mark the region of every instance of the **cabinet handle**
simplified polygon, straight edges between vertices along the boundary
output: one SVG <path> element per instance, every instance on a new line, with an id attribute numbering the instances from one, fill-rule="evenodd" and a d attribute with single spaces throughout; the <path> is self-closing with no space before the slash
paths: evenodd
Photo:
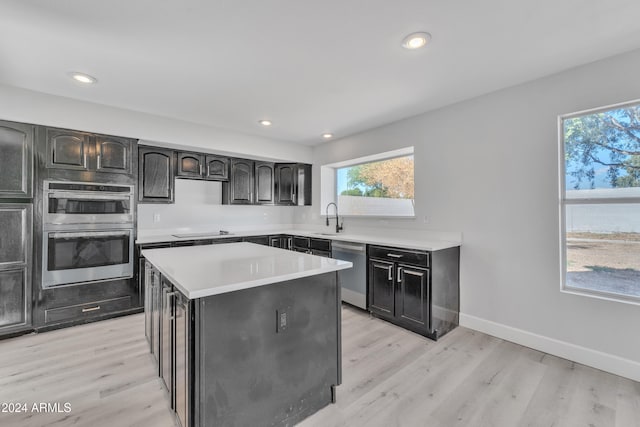
<path id="1" fill-rule="evenodd" d="M 83 164 L 84 162 L 83 167 L 86 168 L 87 168 L 87 155 L 86 151 L 83 155 Z"/>
<path id="2" fill-rule="evenodd" d="M 101 156 L 102 155 L 98 154 L 97 159 L 97 170 L 100 170 L 101 168 Z"/>
<path id="3" fill-rule="evenodd" d="M 204 175 L 204 169 L 203 165 L 200 165 L 200 175 Z"/>
<path id="4" fill-rule="evenodd" d="M 400 283 L 402 281 L 402 277 L 403 269 L 402 267 L 398 267 L 397 283 L 398 282 Z"/>
<path id="5" fill-rule="evenodd" d="M 403 257 L 403 255 L 390 253 L 387 253 L 387 256 L 391 258 L 395 258 L 398 259 Z"/>
<path id="6" fill-rule="evenodd" d="M 391 281 L 393 280 L 392 272 L 393 268 L 393 266 L 388 266 L 388 280 Z"/>
<path id="7" fill-rule="evenodd" d="M 96 307 L 84 308 L 82 310 L 83 313 L 95 311 L 99 310 L 102 308 L 99 306 L 94 306 Z"/>
<path id="8" fill-rule="evenodd" d="M 292 239 L 290 236 L 288 239 L 288 249 L 291 250 L 292 248 Z"/>

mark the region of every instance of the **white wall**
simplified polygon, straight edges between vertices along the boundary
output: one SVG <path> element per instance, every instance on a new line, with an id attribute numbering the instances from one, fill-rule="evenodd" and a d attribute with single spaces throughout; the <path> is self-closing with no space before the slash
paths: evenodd
<path id="1" fill-rule="evenodd" d="M 175 204 L 138 204 L 138 228 L 139 232 L 162 230 L 189 229 L 195 231 L 213 231 L 222 230 L 233 231 L 246 229 L 251 230 L 258 228 L 281 225 L 288 228 L 293 222 L 293 218 L 296 207 L 272 206 L 240 206 L 221 205 L 222 186 L 221 182 L 215 182 L 181 179 L 176 179 L 175 186 Z M 158 222 L 154 222 L 154 214 L 157 214 Z"/>
<path id="2" fill-rule="evenodd" d="M 205 151 L 221 153 L 231 153 L 239 156 L 290 161 L 310 162 L 312 151 L 310 147 L 288 142 L 282 142 L 173 119 L 61 97 L 4 85 L 0 85 L 0 120 L 6 120 L 52 126 L 140 139 L 143 143 L 176 147 L 190 147 Z"/>
<path id="3" fill-rule="evenodd" d="M 461 256 L 461 308 L 463 324 L 640 380 L 640 341 L 637 337 L 640 323 L 640 306 L 592 298 L 560 292 L 557 115 L 640 98 L 640 79 L 635 78 L 640 71 L 640 51 L 635 51 L 461 103 L 350 137 L 314 147 L 314 207 L 301 212 L 296 221 L 322 224 L 319 214 L 319 165 L 327 164 L 411 145 L 415 146 L 416 220 L 371 220 L 345 219 L 345 231 L 369 227 L 403 230 L 457 230 L 463 233 Z"/>

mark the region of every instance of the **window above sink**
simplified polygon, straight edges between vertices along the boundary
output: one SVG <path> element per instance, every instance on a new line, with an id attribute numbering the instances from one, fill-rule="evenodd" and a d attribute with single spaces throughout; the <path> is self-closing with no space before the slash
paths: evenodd
<path id="1" fill-rule="evenodd" d="M 341 216 L 364 217 L 384 217 L 411 218 L 415 217 L 414 202 L 415 187 L 413 146 L 401 149 L 321 166 L 321 206 L 325 206 L 329 203 L 333 202 L 337 203 Z M 326 215 L 323 210 L 320 215 Z"/>

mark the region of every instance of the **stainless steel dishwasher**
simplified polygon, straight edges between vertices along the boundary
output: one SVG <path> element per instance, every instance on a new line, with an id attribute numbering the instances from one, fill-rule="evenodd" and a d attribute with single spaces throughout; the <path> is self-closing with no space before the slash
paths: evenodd
<path id="1" fill-rule="evenodd" d="M 353 262 L 353 268 L 338 271 L 341 288 L 342 301 L 366 310 L 367 306 L 366 259 L 366 244 L 338 241 L 332 241 L 332 258 Z"/>

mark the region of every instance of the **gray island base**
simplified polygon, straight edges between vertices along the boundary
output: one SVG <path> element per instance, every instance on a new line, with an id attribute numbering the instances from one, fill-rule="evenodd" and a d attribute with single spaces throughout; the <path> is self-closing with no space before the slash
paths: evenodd
<path id="1" fill-rule="evenodd" d="M 181 426 L 292 426 L 335 400 L 335 387 L 341 383 L 340 294 L 336 270 L 350 268 L 350 263 L 246 243 L 233 243 L 220 245 L 179 248 L 145 250 L 147 283 L 147 335 L 162 378 L 171 396 L 172 407 Z M 234 257 L 234 251 L 241 253 L 244 261 L 209 263 L 207 270 L 212 270 L 208 279 L 189 268 L 189 264 L 217 256 Z M 190 280 L 208 280 L 213 284 L 211 292 L 206 292 L 201 284 L 191 283 Z M 195 288 L 199 297 L 189 298 L 190 290 Z M 283 277 L 295 277 L 288 280 L 279 280 Z"/>

